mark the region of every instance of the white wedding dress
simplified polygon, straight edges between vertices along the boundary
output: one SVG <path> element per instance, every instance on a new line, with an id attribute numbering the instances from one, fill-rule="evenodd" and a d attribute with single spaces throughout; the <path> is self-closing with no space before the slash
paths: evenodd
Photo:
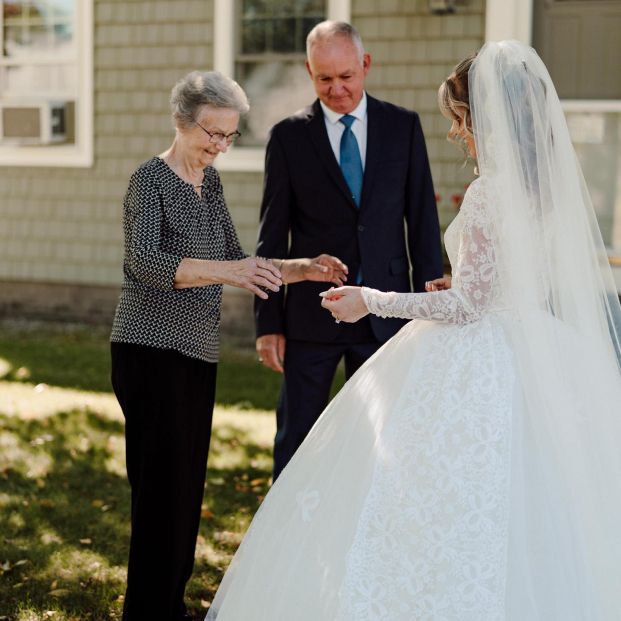
<path id="1" fill-rule="evenodd" d="M 264 501 L 223 582 L 207 620 L 228 621 L 614 621 L 599 615 L 590 599 L 588 554 L 576 539 L 570 498 L 564 498 L 563 482 L 544 447 L 539 450 L 523 408 L 519 377 L 514 365 L 511 341 L 512 316 L 499 294 L 493 246 L 488 228 L 484 179 L 476 179 L 468 189 L 460 212 L 446 232 L 445 244 L 454 269 L 452 289 L 435 293 L 399 294 L 363 289 L 368 309 L 377 315 L 414 318 L 354 375 L 328 407 Z M 569 351 L 580 348 L 579 355 L 589 356 L 578 337 L 550 316 L 547 320 Z M 607 378 L 593 377 L 586 364 L 574 378 L 576 404 L 583 389 L 597 390 Z"/>
<path id="2" fill-rule="evenodd" d="M 468 74 L 480 177 L 470 185 L 459 213 L 446 232 L 445 243 L 453 269 L 452 289 L 430 293 L 388 293 L 362 288 L 370 313 L 413 319 L 358 370 L 329 405 L 268 494 L 222 581 L 206 620 L 215 621 L 621 621 L 621 312 L 588 195 L 572 148 L 562 110 L 549 75 L 534 50 L 514 41 L 484 45 Z"/>

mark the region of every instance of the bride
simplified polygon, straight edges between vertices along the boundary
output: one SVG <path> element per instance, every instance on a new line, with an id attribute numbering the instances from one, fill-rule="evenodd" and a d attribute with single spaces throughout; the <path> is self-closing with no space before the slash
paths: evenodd
<path id="1" fill-rule="evenodd" d="M 386 293 L 367 288 L 343 287 L 326 292 L 322 303 L 338 321 L 354 321 L 368 313 L 413 319 L 354 375 L 328 407 L 264 501 L 225 576 L 206 619 L 210 621 L 616 621 L 621 619 L 621 394 L 620 348 L 621 312 L 590 202 L 553 84 L 541 60 L 530 47 L 511 41 L 486 44 L 476 56 L 461 62 L 439 90 L 440 107 L 452 122 L 450 136 L 462 141 L 476 162 L 481 176 L 472 183 L 445 238 L 454 276 L 430 284 L 428 293 Z"/>

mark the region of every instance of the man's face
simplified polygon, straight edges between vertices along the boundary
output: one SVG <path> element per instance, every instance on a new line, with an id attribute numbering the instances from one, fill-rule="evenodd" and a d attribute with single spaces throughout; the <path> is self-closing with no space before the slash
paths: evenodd
<path id="1" fill-rule="evenodd" d="M 306 66 L 313 83 L 317 96 L 326 106 L 335 112 L 343 114 L 349 113 L 357 107 L 363 95 L 365 78 L 369 70 L 371 60 L 369 55 L 365 53 L 361 63 L 355 45 L 348 39 L 344 37 L 335 37 L 326 41 L 319 41 L 312 46 Z"/>

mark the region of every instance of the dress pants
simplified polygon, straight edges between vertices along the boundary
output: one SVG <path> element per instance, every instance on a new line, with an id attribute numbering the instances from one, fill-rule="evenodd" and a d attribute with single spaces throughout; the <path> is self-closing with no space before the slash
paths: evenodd
<path id="1" fill-rule="evenodd" d="M 329 400 L 330 390 L 339 361 L 344 357 L 346 378 L 349 379 L 366 360 L 377 351 L 382 344 L 376 341 L 356 343 L 318 343 L 288 340 L 286 344 L 284 364 L 284 375 L 277 410 L 277 430 L 274 446 L 274 462 L 273 481 L 277 478 L 287 464 L 327 405 Z"/>
<path id="2" fill-rule="evenodd" d="M 111 343 L 112 384 L 125 418 L 126 454 L 127 473 L 131 489 L 131 533 L 127 585 L 123 615 L 123 621 L 176 621 L 182 618 L 186 610 L 183 602 L 185 587 L 192 573 L 205 480 L 214 402 L 217 365 L 188 357 L 175 351 L 124 343 Z"/>

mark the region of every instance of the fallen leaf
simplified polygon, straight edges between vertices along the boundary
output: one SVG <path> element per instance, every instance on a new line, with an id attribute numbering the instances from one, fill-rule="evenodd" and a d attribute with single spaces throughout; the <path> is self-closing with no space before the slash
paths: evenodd
<path id="1" fill-rule="evenodd" d="M 15 371 L 14 375 L 17 380 L 21 380 L 26 379 L 30 377 L 30 372 L 28 368 L 24 367 L 20 367 Z"/>
<path id="2" fill-rule="evenodd" d="M 201 607 L 207 609 L 210 607 L 211 603 L 205 600 L 201 599 L 200 602 Z"/>
<path id="3" fill-rule="evenodd" d="M 91 545 L 92 541 L 90 538 L 83 538 L 79 540 L 80 543 L 84 545 Z"/>
<path id="4" fill-rule="evenodd" d="M 54 589 L 47 594 L 53 597 L 62 597 L 70 594 L 70 590 L 61 588 L 59 589 Z"/>

